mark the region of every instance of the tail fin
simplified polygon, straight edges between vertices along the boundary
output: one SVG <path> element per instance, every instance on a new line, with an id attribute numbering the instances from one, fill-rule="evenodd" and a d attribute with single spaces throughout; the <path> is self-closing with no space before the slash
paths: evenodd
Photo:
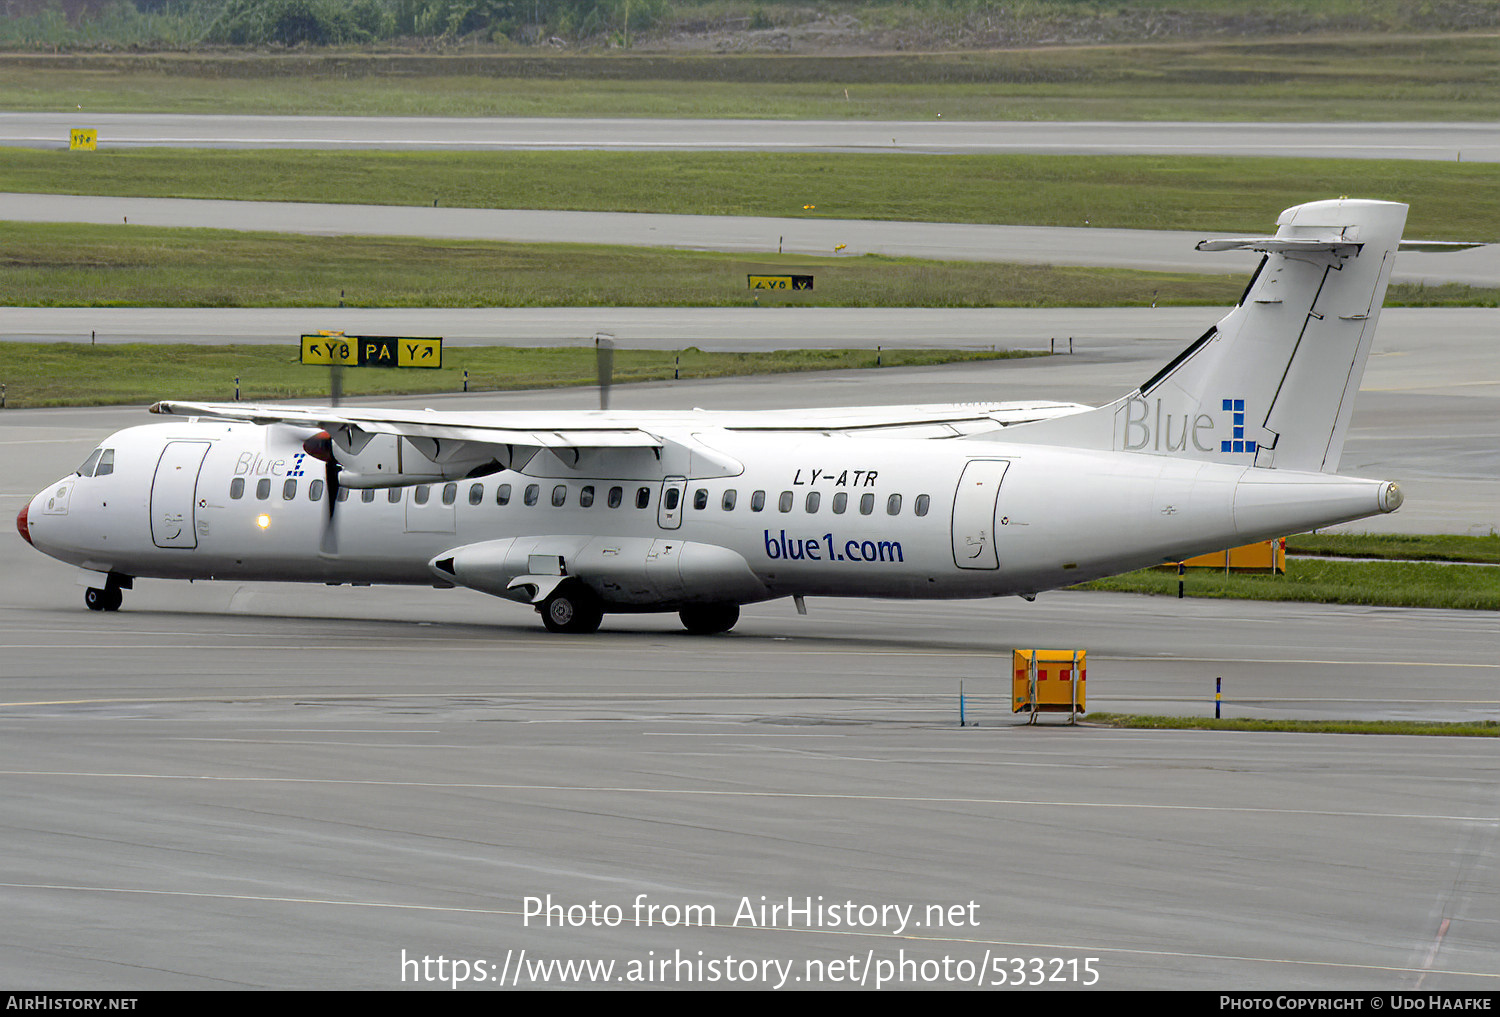
<path id="1" fill-rule="evenodd" d="M 1297 205 L 1280 214 L 1276 236 L 1204 241 L 1199 250 L 1254 249 L 1266 254 L 1237 306 L 1213 328 L 1124 399 L 1093 411 L 1005 429 L 1006 439 L 1148 453 L 1295 470 L 1334 472 L 1337 466 L 1407 214 L 1405 203 L 1340 199 Z"/>

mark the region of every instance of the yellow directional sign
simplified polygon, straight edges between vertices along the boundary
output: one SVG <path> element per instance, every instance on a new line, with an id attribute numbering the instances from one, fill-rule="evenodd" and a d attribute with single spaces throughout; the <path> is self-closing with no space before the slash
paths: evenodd
<path id="1" fill-rule="evenodd" d="M 95 151 L 97 147 L 97 129 L 79 129 L 75 128 L 70 131 L 70 150 L 78 150 Z"/>
<path id="2" fill-rule="evenodd" d="M 333 365 L 358 366 L 358 350 L 353 338 L 340 335 L 302 335 L 301 340 L 301 363 L 305 365 Z"/>
<path id="3" fill-rule="evenodd" d="M 352 336 L 320 334 L 301 336 L 301 362 L 306 365 L 331 365 L 400 368 L 442 368 L 442 338 L 387 337 L 383 336 Z"/>
<path id="4" fill-rule="evenodd" d="M 813 275 L 747 275 L 749 289 L 756 290 L 813 290 Z"/>
<path id="5" fill-rule="evenodd" d="M 442 338 L 403 338 L 398 340 L 397 367 L 441 368 L 442 356 Z"/>

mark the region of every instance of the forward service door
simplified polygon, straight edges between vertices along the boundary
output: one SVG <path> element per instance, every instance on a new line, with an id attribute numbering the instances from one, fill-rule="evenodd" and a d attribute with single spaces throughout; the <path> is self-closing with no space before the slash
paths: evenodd
<path id="1" fill-rule="evenodd" d="M 152 484 L 150 518 L 153 543 L 158 547 L 192 549 L 197 547 L 195 516 L 199 472 L 211 443 L 204 441 L 171 441 L 166 444 L 159 459 Z"/>
<path id="2" fill-rule="evenodd" d="M 1009 462 L 1005 460 L 974 460 L 966 464 L 960 479 L 953 506 L 952 527 L 952 547 L 955 564 L 961 569 L 997 569 L 999 565 L 996 537 L 999 493 Z"/>

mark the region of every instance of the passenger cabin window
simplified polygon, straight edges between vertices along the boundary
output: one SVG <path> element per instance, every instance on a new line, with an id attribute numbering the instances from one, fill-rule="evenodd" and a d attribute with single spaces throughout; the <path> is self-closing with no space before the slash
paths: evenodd
<path id="1" fill-rule="evenodd" d="M 325 486 L 323 480 L 313 480 L 310 484 L 308 490 L 308 496 L 310 501 L 317 501 L 321 500 Z M 347 499 L 347 489 L 340 489 L 340 496 Z"/>
<path id="2" fill-rule="evenodd" d="M 832 503 L 832 507 L 834 514 L 842 514 L 846 511 L 847 505 L 847 493 L 840 492 L 834 495 Z"/>
<path id="3" fill-rule="evenodd" d="M 425 505 L 429 499 L 430 493 L 430 489 L 429 485 L 420 485 L 416 487 L 413 496 L 413 501 L 418 505 Z"/>
<path id="4" fill-rule="evenodd" d="M 231 499 L 236 500 L 242 498 L 244 491 L 244 478 L 237 477 L 232 480 L 230 487 L 230 495 Z"/>
<path id="5" fill-rule="evenodd" d="M 399 503 L 402 499 L 402 490 L 399 488 L 388 488 L 388 495 L 387 493 L 388 502 L 394 504 Z"/>
<path id="6" fill-rule="evenodd" d="M 809 492 L 806 497 L 805 502 L 805 511 L 810 514 L 816 513 L 820 504 L 820 492 Z"/>
<path id="7" fill-rule="evenodd" d="M 595 492 L 593 485 L 585 485 L 580 489 L 578 502 L 581 508 L 590 508 L 594 502 Z"/>
<path id="8" fill-rule="evenodd" d="M 479 483 L 475 483 L 470 486 L 468 497 L 468 503 L 472 506 L 478 506 L 483 500 L 483 484 Z"/>
<path id="9" fill-rule="evenodd" d="M 345 487 L 341 487 L 338 492 L 337 499 L 340 502 L 349 500 L 350 495 L 350 489 Z M 374 492 L 366 492 L 372 494 Z"/>
<path id="10" fill-rule="evenodd" d="M 257 481 L 256 492 L 256 497 L 259 501 L 269 499 L 271 487 L 271 481 L 267 478 L 263 478 Z"/>
<path id="11" fill-rule="evenodd" d="M 456 483 L 449 483 L 444 486 L 442 493 L 442 504 L 450 506 L 456 503 L 457 488 Z"/>
<path id="12" fill-rule="evenodd" d="M 764 509 L 766 492 L 763 490 L 757 490 L 752 493 L 751 502 L 751 510 L 758 513 Z"/>
<path id="13" fill-rule="evenodd" d="M 376 491 L 373 489 L 366 489 L 361 492 L 361 499 L 363 503 L 372 503 L 375 501 Z M 341 488 L 341 496 L 348 489 L 346 488 Z"/>
<path id="14" fill-rule="evenodd" d="M 889 496 L 887 503 L 887 514 L 893 516 L 898 515 L 901 509 L 902 497 L 900 494 L 893 494 Z"/>
<path id="15" fill-rule="evenodd" d="M 295 499 L 297 487 L 297 481 L 294 479 L 289 479 L 284 482 L 282 494 L 283 500 L 288 501 Z"/>
<path id="16" fill-rule="evenodd" d="M 780 496 L 778 502 L 778 511 L 785 513 L 790 512 L 793 504 L 793 493 L 789 491 L 784 491 Z"/>
<path id="17" fill-rule="evenodd" d="M 721 506 L 724 511 L 731 511 L 735 508 L 737 493 L 735 489 L 727 489 L 722 496 Z"/>
<path id="18" fill-rule="evenodd" d="M 551 503 L 553 507 L 562 507 L 565 503 L 567 490 L 566 485 L 558 485 L 553 488 L 551 499 Z"/>
<path id="19" fill-rule="evenodd" d="M 539 485 L 535 484 L 530 484 L 525 489 L 523 497 L 524 504 L 529 507 L 536 505 L 539 499 Z"/>
<path id="20" fill-rule="evenodd" d="M 874 506 L 874 496 L 871 492 L 861 495 L 860 506 L 860 512 L 863 516 L 872 514 Z"/>
<path id="21" fill-rule="evenodd" d="M 921 517 L 926 516 L 930 508 L 930 496 L 926 494 L 922 494 L 917 497 L 914 505 L 915 515 Z"/>
<path id="22" fill-rule="evenodd" d="M 500 506 L 507 506 L 510 500 L 512 491 L 511 486 L 509 483 L 498 485 L 496 493 L 496 503 Z"/>
<path id="23" fill-rule="evenodd" d="M 608 494 L 607 501 L 608 507 L 612 509 L 618 508 L 621 506 L 623 498 L 623 489 L 619 486 L 612 486 Z"/>
<path id="24" fill-rule="evenodd" d="M 680 494 L 677 488 L 673 487 L 666 490 L 665 495 L 665 508 L 669 511 L 675 510 L 678 506 Z"/>
<path id="25" fill-rule="evenodd" d="M 637 492 L 635 502 L 637 509 L 645 509 L 649 507 L 650 497 L 650 489 L 646 487 L 640 487 Z"/>
<path id="26" fill-rule="evenodd" d="M 693 506 L 695 510 L 701 510 L 706 509 L 708 502 L 708 494 L 707 490 L 701 488 L 695 491 L 694 496 Z"/>

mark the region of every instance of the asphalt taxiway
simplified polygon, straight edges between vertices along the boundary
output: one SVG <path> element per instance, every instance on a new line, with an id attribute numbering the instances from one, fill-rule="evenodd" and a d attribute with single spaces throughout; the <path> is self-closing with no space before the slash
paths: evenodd
<path id="1" fill-rule="evenodd" d="M 253 148 L 526 150 L 531 149 L 715 150 L 1134 155 L 1143 154 L 1398 159 L 1485 162 L 1500 160 L 1500 140 L 1493 122 L 1267 122 L 1099 121 L 859 121 L 608 118 L 311 116 L 77 112 L 0 112 L 0 144 L 66 149 L 72 128 L 96 128 L 101 147 L 248 147 Z"/>
<path id="2" fill-rule="evenodd" d="M 1246 251 L 1198 253 L 1194 246 L 1201 240 L 1232 235 L 1226 232 L 1107 229 L 1088 226 L 1036 226 L 806 218 L 399 206 L 0 193 L 0 221 L 63 222 L 264 231 L 317 235 L 394 236 L 521 243 L 611 244 L 734 252 L 853 256 L 871 253 L 928 259 L 1129 268 L 1148 271 L 1250 274 L 1260 256 Z M 1500 244 L 1449 252 L 1402 251 L 1393 269 L 1394 282 L 1500 287 Z M 1264 233 L 1273 232 L 1276 209 L 1268 209 Z M 1436 238 L 1463 242 L 1468 237 Z"/>
<path id="3" fill-rule="evenodd" d="M 140 582 L 117 615 L 85 612 L 72 572 L 9 535 L 0 545 L 0 826 L 4 840 L 0 981 L 29 988 L 408 988 L 579 985 L 678 987 L 976 987 L 1042 978 L 1052 987 L 1462 989 L 1492 992 L 1500 979 L 1500 761 L 1490 740 L 1123 731 L 1015 721 L 1004 676 L 1011 646 L 1086 646 L 1090 708 L 1207 715 L 1220 676 L 1232 716 L 1490 718 L 1500 711 L 1494 618 L 1487 613 L 1197 601 L 1070 593 L 999 602 L 922 603 L 813 600 L 806 618 L 783 602 L 752 607 L 728 637 L 690 638 L 668 617 L 611 618 L 595 638 L 549 637 L 527 610 L 464 591 Z M 959 398 L 1010 368 L 1087 390 L 1120 368 L 1104 359 L 619 388 L 617 406 L 808 404 Z M 128 407 L 8 412 L 0 422 L 0 508 L 7 510 L 79 461 L 110 429 L 151 419 Z M 469 405 L 581 406 L 590 392 L 471 398 Z M 571 976 L 544 966 L 569 960 L 614 964 Z"/>

